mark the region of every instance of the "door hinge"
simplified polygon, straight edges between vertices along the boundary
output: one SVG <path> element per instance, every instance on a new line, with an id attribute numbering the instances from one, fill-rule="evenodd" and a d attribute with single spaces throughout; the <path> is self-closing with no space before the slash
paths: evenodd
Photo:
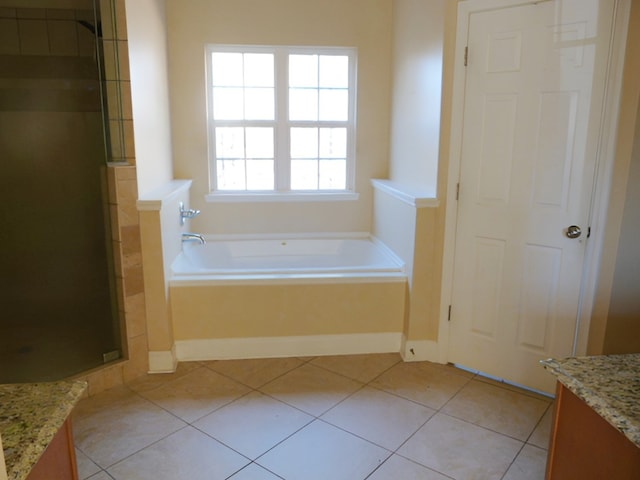
<path id="1" fill-rule="evenodd" d="M 457 183 L 456 188 L 456 200 L 459 200 L 460 187 L 460 183 Z"/>
<path id="2" fill-rule="evenodd" d="M 448 307 L 448 321 L 451 321 L 451 313 L 452 307 L 450 304 Z"/>
<path id="3" fill-rule="evenodd" d="M 468 46 L 465 46 L 464 57 L 464 66 L 466 67 L 468 64 Z"/>

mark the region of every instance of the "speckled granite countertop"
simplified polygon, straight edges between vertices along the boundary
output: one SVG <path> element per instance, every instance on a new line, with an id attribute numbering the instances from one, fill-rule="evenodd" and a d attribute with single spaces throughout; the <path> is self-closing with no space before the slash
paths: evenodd
<path id="1" fill-rule="evenodd" d="M 584 357 L 574 357 L 560 360 L 550 359 L 541 362 L 546 368 L 557 376 L 559 381 L 612 425 L 619 430 L 636 445 L 640 448 L 640 354 L 596 356 Z"/>
<path id="2" fill-rule="evenodd" d="M 7 471 L 9 480 L 24 480 L 67 418 L 85 390 L 87 383 L 78 381 L 58 381 L 60 382 L 21 384 L 8 384 L 0 385 L 0 435 L 4 452 Z"/>

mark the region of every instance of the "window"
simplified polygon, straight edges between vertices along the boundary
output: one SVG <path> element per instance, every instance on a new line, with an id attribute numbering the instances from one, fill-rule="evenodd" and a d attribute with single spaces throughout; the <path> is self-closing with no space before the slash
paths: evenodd
<path id="1" fill-rule="evenodd" d="M 281 193 L 338 193 L 353 191 L 355 113 L 355 50 L 350 48 L 243 47 L 210 45 L 207 49 L 209 147 L 212 194 Z"/>

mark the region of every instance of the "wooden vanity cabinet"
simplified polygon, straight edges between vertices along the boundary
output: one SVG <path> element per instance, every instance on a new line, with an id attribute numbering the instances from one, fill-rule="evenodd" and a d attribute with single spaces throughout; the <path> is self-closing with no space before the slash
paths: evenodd
<path id="1" fill-rule="evenodd" d="M 546 472 L 546 480 L 640 480 L 640 448 L 562 384 L 558 381 L 556 400 Z"/>
<path id="2" fill-rule="evenodd" d="M 25 480 L 78 480 L 78 476 L 74 444 L 72 434 L 71 419 L 68 417 Z"/>

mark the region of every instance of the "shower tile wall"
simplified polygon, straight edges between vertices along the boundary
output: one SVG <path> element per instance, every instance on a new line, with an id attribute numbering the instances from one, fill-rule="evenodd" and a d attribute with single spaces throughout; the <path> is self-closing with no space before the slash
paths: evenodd
<path id="1" fill-rule="evenodd" d="M 79 20 L 94 24 L 94 16 L 91 10 L 75 9 L 77 10 L 63 9 L 15 8 L 0 8 L 0 55 L 46 55 L 69 56 L 93 56 L 95 43 L 91 32 L 74 21 Z"/>
<path id="2" fill-rule="evenodd" d="M 0 66 L 3 73 L 3 80 L 0 97 L 3 109 L 9 111 L 95 111 L 100 102 L 95 73 L 95 38 L 90 29 L 95 22 L 92 10 L 77 9 L 10 8 L 0 8 Z M 80 23 L 85 22 L 89 29 Z"/>
<path id="3" fill-rule="evenodd" d="M 100 5 L 102 18 L 103 44 L 105 60 L 105 78 L 111 149 L 107 173 L 109 211 L 119 312 L 123 323 L 123 347 L 128 356 L 125 362 L 103 368 L 82 377 L 89 382 L 88 394 L 93 395 L 103 390 L 138 377 L 148 371 L 148 356 L 145 303 L 138 213 L 136 205 L 137 197 L 137 178 L 135 164 L 135 151 L 133 139 L 133 126 L 125 9 L 124 0 L 101 0 Z"/>

